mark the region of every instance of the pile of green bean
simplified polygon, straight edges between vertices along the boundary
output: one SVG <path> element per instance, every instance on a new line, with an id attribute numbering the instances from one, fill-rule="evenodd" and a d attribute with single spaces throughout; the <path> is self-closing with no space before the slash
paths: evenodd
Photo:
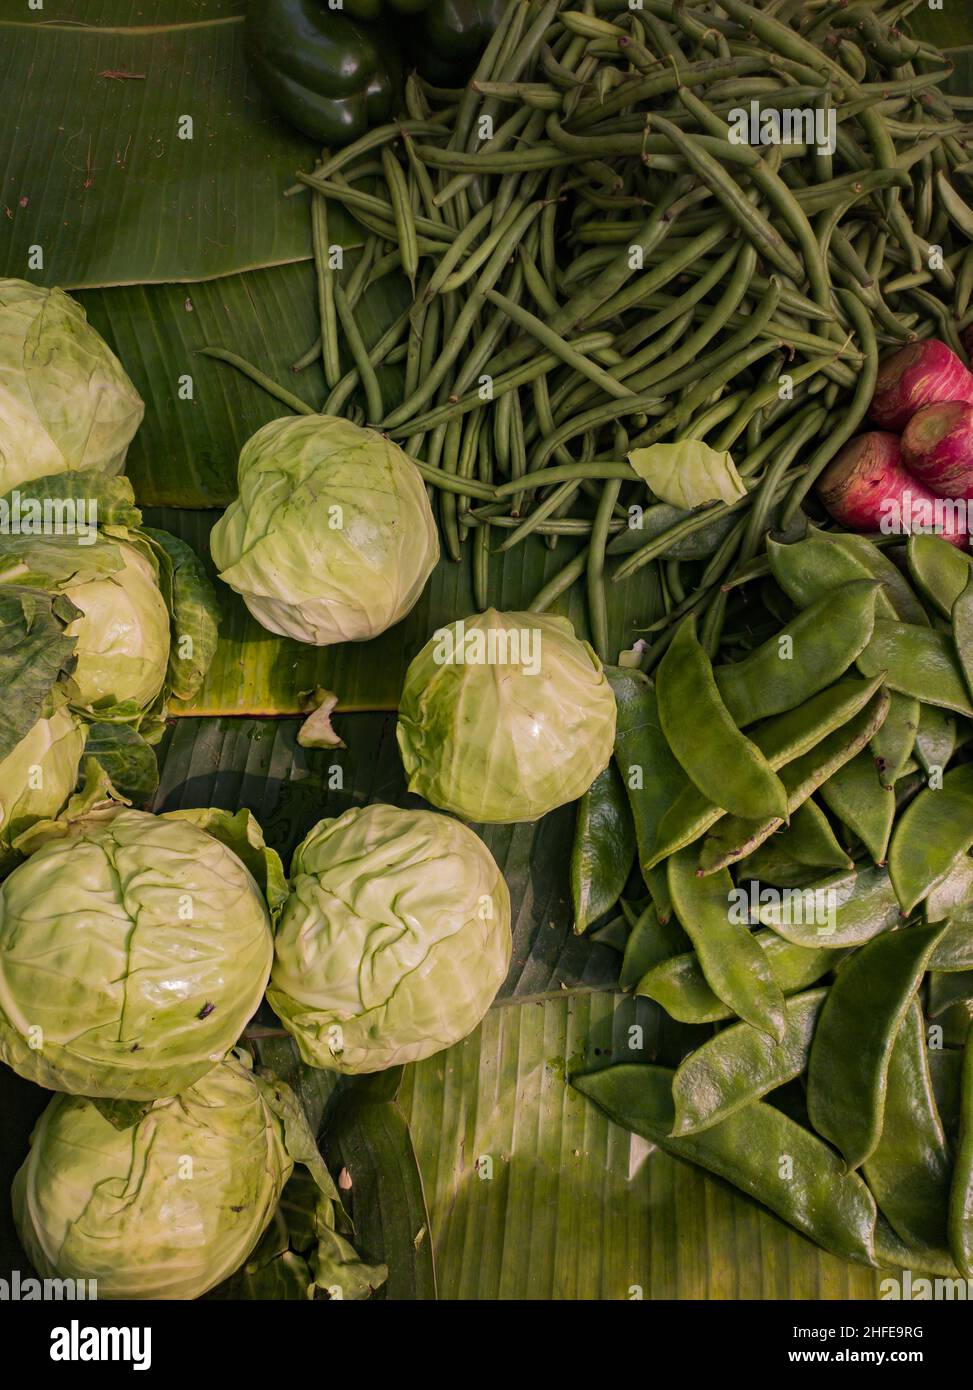
<path id="1" fill-rule="evenodd" d="M 580 802 L 572 871 L 577 928 L 585 931 L 622 900 L 624 911 L 595 932 L 624 951 L 620 980 L 704 1040 L 668 1068 L 624 1061 L 573 1083 L 620 1123 L 740 1187 L 823 1247 L 848 1259 L 973 1278 L 973 766 L 973 559 L 935 536 L 912 536 L 898 559 L 863 537 L 811 529 L 799 542 L 767 544 L 766 607 L 780 610 L 784 626 L 731 662 L 710 662 L 684 618 L 652 682 L 637 669 L 609 668 L 619 709 L 614 761 Z M 623 899 L 636 851 L 646 902 Z"/>
<path id="2" fill-rule="evenodd" d="M 310 194 L 322 333 L 294 369 L 321 360 L 329 389 L 319 408 L 379 427 L 405 446 L 437 493 L 444 545 L 454 560 L 470 538 L 476 603 L 487 606 L 491 559 L 533 536 L 577 538 L 570 561 L 533 600 L 543 610 L 577 581 L 586 581 L 593 645 L 607 658 L 606 584 L 637 575 L 657 593 L 660 639 L 645 661 L 658 660 L 676 618 L 694 610 L 704 646 L 713 653 L 726 617 L 725 575 L 750 564 L 769 525 L 794 519 L 815 478 L 866 416 L 881 349 L 935 334 L 968 361 L 959 334 L 973 319 L 968 101 L 939 91 L 952 68 L 940 52 L 899 32 L 915 0 L 889 5 L 783 0 L 690 5 L 667 0 L 586 0 L 574 11 L 553 0 L 512 0 L 468 87 L 450 90 L 410 77 L 402 118 L 323 158 L 296 188 Z M 625 457 L 635 447 L 684 437 L 732 450 L 749 492 L 741 502 L 680 513 L 655 502 Z M 734 144 L 728 122 L 753 101 L 764 111 L 817 110 L 835 121 L 835 146 Z M 358 309 L 371 294 L 402 307 L 375 342 L 363 338 Z M 339 205 L 359 229 L 342 270 L 334 268 L 331 234 Z M 220 349 L 296 410 L 311 407 Z"/>

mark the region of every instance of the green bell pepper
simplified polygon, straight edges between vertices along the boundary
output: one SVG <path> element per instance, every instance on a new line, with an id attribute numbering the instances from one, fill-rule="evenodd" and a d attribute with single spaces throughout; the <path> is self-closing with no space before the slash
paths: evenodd
<path id="1" fill-rule="evenodd" d="M 247 14 L 247 51 L 252 70 L 276 108 L 298 129 L 327 145 L 344 145 L 358 138 L 371 126 L 390 120 L 398 106 L 402 72 L 393 54 L 387 50 L 379 34 L 333 10 L 319 0 L 253 0 Z"/>
<path id="2" fill-rule="evenodd" d="M 508 0 L 344 0 L 340 8 L 331 8 L 326 0 L 252 0 L 247 13 L 247 49 L 253 71 L 272 102 L 293 125 L 326 145 L 344 145 L 394 116 L 400 101 L 402 78 L 400 55 L 435 82 L 461 86 L 501 19 Z"/>
<path id="3" fill-rule="evenodd" d="M 422 24 L 413 25 L 414 59 L 419 70 L 432 81 L 448 86 L 464 85 L 477 60 L 501 21 L 509 0 L 432 0 L 423 9 Z M 390 0 L 394 4 L 407 5 L 411 0 Z"/>
<path id="4" fill-rule="evenodd" d="M 356 20 L 398 23 L 403 44 L 411 53 L 412 61 L 424 72 L 430 64 L 455 76 L 457 86 L 467 77 L 469 66 L 480 54 L 499 23 L 509 0 L 343 0 L 343 11 Z M 402 23 L 402 17 L 412 17 L 410 22 Z"/>

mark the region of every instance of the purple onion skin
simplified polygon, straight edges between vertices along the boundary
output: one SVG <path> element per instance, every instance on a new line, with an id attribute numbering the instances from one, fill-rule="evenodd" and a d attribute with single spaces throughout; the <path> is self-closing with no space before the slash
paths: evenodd
<path id="1" fill-rule="evenodd" d="M 871 419 L 880 429 L 901 432 L 915 413 L 924 406 L 944 401 L 973 401 L 973 375 L 945 343 L 932 339 L 923 342 L 911 344 L 899 350 L 881 364 L 869 413 Z"/>
<path id="2" fill-rule="evenodd" d="M 917 503 L 933 506 L 938 498 L 932 491 L 908 472 L 904 466 L 898 437 L 890 432 L 872 431 L 850 440 L 826 468 L 817 485 L 818 496 L 832 517 L 847 529 L 862 532 L 881 532 L 887 529 L 890 504 L 897 504 L 900 515 L 912 516 Z M 967 539 L 966 531 L 950 525 L 942 532 L 943 538 L 958 546 L 965 546 Z"/>
<path id="3" fill-rule="evenodd" d="M 913 415 L 902 436 L 902 456 L 906 467 L 932 491 L 942 497 L 973 499 L 973 403 L 966 401 L 943 401 L 923 407 Z"/>

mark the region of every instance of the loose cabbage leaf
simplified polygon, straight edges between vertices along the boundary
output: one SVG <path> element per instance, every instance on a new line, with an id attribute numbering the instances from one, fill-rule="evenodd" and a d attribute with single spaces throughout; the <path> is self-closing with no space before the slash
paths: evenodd
<path id="1" fill-rule="evenodd" d="M 627 456 L 631 465 L 658 498 L 676 507 L 691 509 L 713 501 L 720 501 L 730 504 L 745 496 L 747 489 L 728 452 L 717 452 L 700 440 L 687 439 L 671 443 L 661 443 L 633 451 Z"/>
<path id="2" fill-rule="evenodd" d="M 311 1295 L 313 1279 L 307 1260 L 291 1248 L 291 1237 L 284 1214 L 288 1193 L 296 1180 L 292 1177 L 285 1188 L 281 1201 L 272 1221 L 242 1268 L 206 1297 L 214 1300 L 283 1301 L 306 1301 Z"/>
<path id="3" fill-rule="evenodd" d="M 106 772 L 94 757 L 85 757 L 82 764 L 81 789 L 72 796 L 59 816 L 52 819 L 39 821 L 14 841 L 14 848 L 24 855 L 29 855 L 49 840 L 62 837 L 69 832 L 71 825 L 80 818 L 95 817 L 102 813 L 110 814 L 120 805 L 129 805 L 128 799 L 115 790 Z"/>
<path id="4" fill-rule="evenodd" d="M 62 504 L 82 501 L 86 504 L 86 515 L 90 514 L 91 504 L 95 504 L 95 520 L 99 526 L 116 526 L 136 529 L 141 523 L 141 512 L 134 502 L 134 490 L 128 477 L 105 474 L 99 469 L 89 468 L 35 478 L 8 492 L 0 502 L 0 507 L 5 503 L 12 509 L 15 504 L 15 495 L 20 494 L 16 502 L 23 516 L 25 505 L 33 498 L 43 506 L 46 501 L 61 504 L 54 514 L 65 514 L 70 510 Z"/>
<path id="5" fill-rule="evenodd" d="M 67 681 L 75 665 L 75 639 L 65 635 L 65 629 L 78 614 L 78 610 L 63 596 L 37 592 L 19 585 L 4 586 L 0 582 L 0 688 L 5 693 L 0 705 L 0 762 L 22 740 L 45 711 L 50 712 L 56 702 L 54 693 L 59 684 Z"/>
<path id="6" fill-rule="evenodd" d="M 155 793 L 159 783 L 158 763 L 153 749 L 137 730 L 127 724 L 98 722 L 89 726 L 85 748 L 86 754 L 98 761 L 115 789 L 136 805 L 146 804 Z"/>
<path id="7" fill-rule="evenodd" d="M 297 736 L 297 741 L 302 747 L 313 748 L 344 748 L 345 744 L 335 731 L 331 723 L 331 716 L 338 703 L 338 696 L 332 692 L 319 689 L 313 693 L 312 699 L 315 707 L 302 724 Z"/>
<path id="8" fill-rule="evenodd" d="M 171 640 L 167 682 L 171 695 L 180 700 L 190 700 L 201 685 L 216 649 L 218 639 L 219 605 L 216 593 L 197 555 L 185 542 L 165 531 L 145 527 L 144 532 L 157 546 L 160 560 L 160 575 L 166 575 L 167 601 L 171 616 Z"/>
<path id="9" fill-rule="evenodd" d="M 283 1123 L 285 1148 L 294 1162 L 304 1166 L 308 1177 L 292 1179 L 298 1191 L 303 1181 L 307 1199 L 302 1207 L 316 1246 L 309 1258 L 314 1287 L 326 1291 L 333 1297 L 354 1300 L 366 1298 L 389 1277 L 385 1264 L 370 1265 L 362 1261 L 347 1236 L 353 1234 L 354 1228 L 342 1203 L 335 1183 L 320 1153 L 300 1103 L 291 1088 L 268 1072 L 262 1071 L 257 1078 L 268 1106 Z M 308 1192 L 308 1180 L 314 1184 L 316 1192 Z"/>

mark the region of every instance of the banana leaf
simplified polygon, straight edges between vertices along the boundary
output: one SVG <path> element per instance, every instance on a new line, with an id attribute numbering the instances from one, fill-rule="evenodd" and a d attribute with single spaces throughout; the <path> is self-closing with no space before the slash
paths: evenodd
<path id="1" fill-rule="evenodd" d="M 238 5 L 95 3 L 58 6 L 57 24 L 51 24 L 51 5 L 36 11 L 15 0 L 0 3 L 0 87 L 11 96 L 3 135 L 4 215 L 0 220 L 0 261 L 5 273 L 64 288 L 208 279 L 249 267 L 288 263 L 310 255 L 310 237 L 305 207 L 280 197 L 297 167 L 311 168 L 316 148 L 275 116 L 248 71 L 243 48 L 243 17 Z"/>

